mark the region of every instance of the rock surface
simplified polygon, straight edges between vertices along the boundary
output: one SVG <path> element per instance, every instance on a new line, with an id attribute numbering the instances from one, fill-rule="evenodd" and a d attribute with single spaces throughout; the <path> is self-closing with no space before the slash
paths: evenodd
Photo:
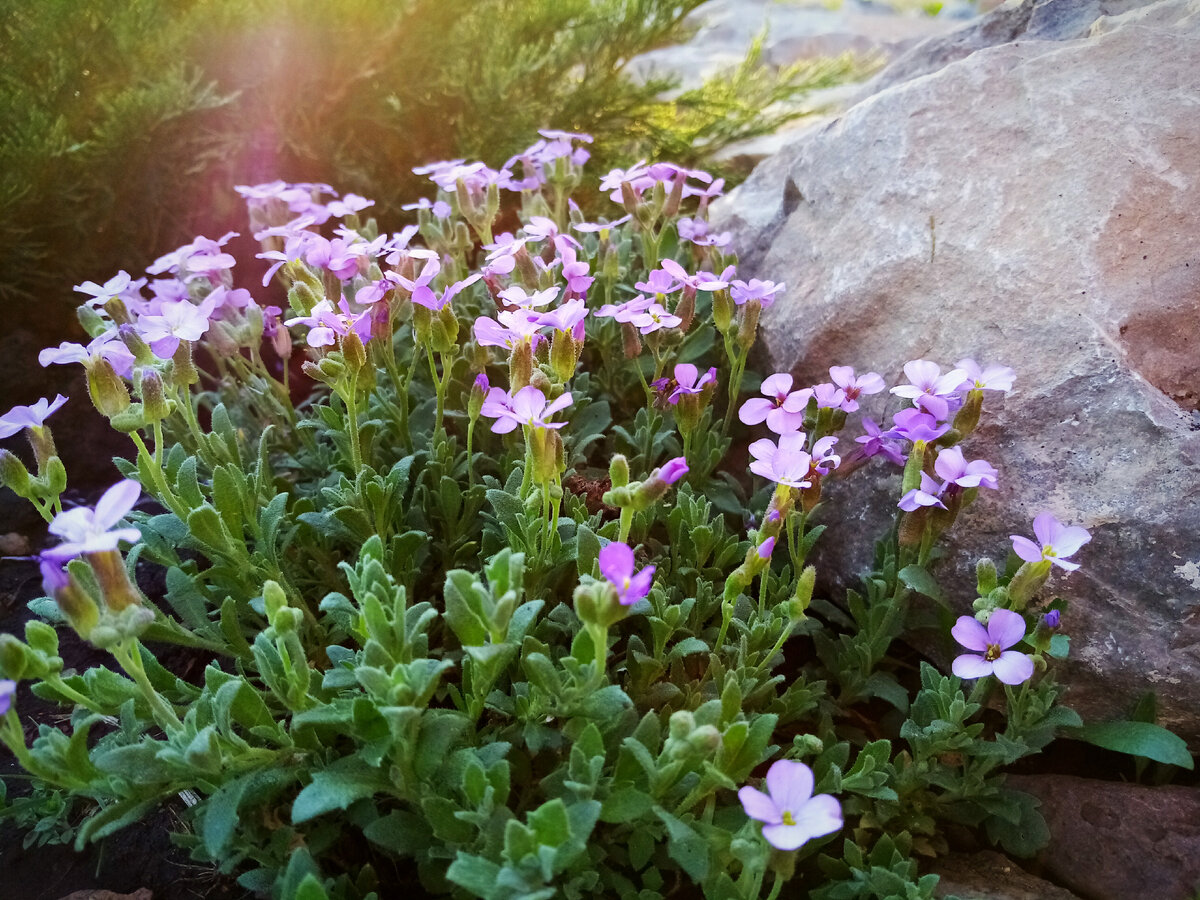
<path id="1" fill-rule="evenodd" d="M 1177 786 L 1152 787 L 1063 776 L 1011 776 L 1008 784 L 1039 797 L 1052 840 L 1037 859 L 1049 876 L 1090 900 L 1129 900 L 1133 898 L 1154 898 L 1158 900 L 1191 900 L 1200 882 L 1200 788 Z"/>
<path id="2" fill-rule="evenodd" d="M 955 897 L 959 900 L 1079 900 L 1076 894 L 1030 874 L 1014 862 L 1001 854 L 991 851 L 969 854 L 955 854 L 939 859 L 932 870 L 941 877 L 934 893 L 937 898 Z"/>
<path id="3" fill-rule="evenodd" d="M 969 458 L 987 458 L 1001 470 L 1001 485 L 964 513 L 938 577 L 962 612 L 974 596 L 969 568 L 981 554 L 1003 559 L 1012 533 L 1028 533 L 1033 515 L 1045 509 L 1091 530 L 1094 540 L 1078 555 L 1082 570 L 1049 586 L 1074 603 L 1063 625 L 1074 641 L 1061 681 L 1071 686 L 1066 700 L 1090 719 L 1121 716 L 1144 691 L 1157 692 L 1162 723 L 1195 740 L 1200 732 L 1200 264 L 1200 2 L 1168 0 L 1080 24 L 1106 7 L 1094 0 L 1011 1 L 967 29 L 976 35 L 1023 18 L 1025 38 L 976 50 L 922 76 L 902 78 L 859 103 L 831 123 L 806 131 L 765 163 L 713 213 L 722 229 L 731 228 L 742 256 L 741 275 L 787 282 L 786 297 L 762 315 L 767 371 L 793 370 L 807 384 L 826 379 L 829 365 L 847 364 L 880 371 L 898 384 L 903 361 L 926 357 L 948 365 L 965 356 L 1017 368 L 1016 391 L 985 409 L 985 424 L 967 446 Z M 898 478 L 880 461 L 827 492 L 836 525 L 821 539 L 829 569 L 852 574 L 867 567 L 870 550 L 860 536 L 878 534 L 897 501 Z M 946 59 L 936 40 L 927 48 L 936 66 Z M 875 397 L 867 412 L 880 419 L 885 401 Z M 1031 40 L 1029 22 L 1049 24 Z"/>

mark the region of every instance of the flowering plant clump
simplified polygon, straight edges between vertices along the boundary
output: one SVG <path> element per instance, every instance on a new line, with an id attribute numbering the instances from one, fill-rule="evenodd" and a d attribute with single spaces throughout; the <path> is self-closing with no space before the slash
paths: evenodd
<path id="1" fill-rule="evenodd" d="M 1055 564 L 1066 569 L 1088 535 L 1043 514 L 1003 570 L 981 561 L 974 618 L 961 617 L 951 633 L 967 650 L 945 675 L 926 662 L 916 678 L 888 656 L 919 594 L 937 603 L 937 540 L 1003 475 L 968 449 L 987 392 L 1012 389 L 1011 370 L 915 360 L 889 394 L 883 375 L 834 365 L 829 382 L 802 386 L 787 372 L 756 380 L 746 370 L 761 310 L 786 294 L 786 285 L 740 276 L 727 237 L 707 230 L 707 202 L 721 190 L 708 174 L 663 163 L 610 172 L 599 185 L 618 205 L 589 223 L 569 195 L 583 182 L 588 136 L 544 131 L 543 140 L 498 168 L 455 160 L 426 167 L 431 195 L 413 202 L 418 224 L 389 235 L 360 215 L 371 202 L 318 184 L 240 186 L 281 302 L 236 285 L 227 239 L 198 238 L 133 275 L 80 285 L 89 342 L 44 351 L 41 363 L 82 363 L 92 402 L 131 443 L 133 455 L 94 507 L 62 508 L 66 477 L 46 422 L 63 397 L 0 415 L 5 430 L 28 432 L 37 473 L 10 452 L 0 456 L 2 482 L 39 508 L 53 539 L 39 557 L 45 590 L 24 638 L 0 634 L 0 736 L 40 787 L 91 803 L 76 843 L 99 840 L 186 792 L 184 846 L 264 897 L 394 897 L 393 872 L 434 896 L 662 898 L 688 881 L 709 898 L 793 895 L 930 897 L 936 877 L 920 875 L 915 855 L 944 851 L 943 822 L 971 825 L 1014 854 L 1035 850 L 1037 806 L 1004 783 L 1003 768 L 1080 720 L 1057 703 L 1052 660 L 1065 654 L 1069 616 L 1060 600 L 1045 617 L 1035 604 Z M 863 590 L 823 599 L 810 557 L 824 529 L 823 483 L 870 464 L 898 473 L 894 528 L 880 538 Z M 47 725 L 27 744 L 16 687 L 27 682 L 73 715 L 66 732 Z M 73 673 L 58 654 L 58 632 L 67 627 L 111 656 L 111 664 Z M 179 679 L 155 659 L 163 643 L 181 644 L 211 657 L 199 684 Z M 166 589 L 147 594 L 134 577 L 138 562 L 163 569 Z M 1009 714 L 1002 732 L 979 721 L 987 700 Z M 749 447 L 749 466 L 731 463 L 733 443 Z M 862 727 L 881 702 L 896 712 Z M 876 424 L 895 396 L 906 406 Z"/>

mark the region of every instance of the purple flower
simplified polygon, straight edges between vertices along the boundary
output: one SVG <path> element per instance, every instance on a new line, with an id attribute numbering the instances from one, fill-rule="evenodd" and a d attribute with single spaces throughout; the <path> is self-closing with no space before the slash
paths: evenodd
<path id="1" fill-rule="evenodd" d="M 685 458 L 681 456 L 671 459 L 661 467 L 657 472 L 657 477 L 668 485 L 672 484 L 679 480 L 688 474 L 689 468 Z"/>
<path id="2" fill-rule="evenodd" d="M 909 512 L 915 511 L 920 507 L 936 506 L 946 509 L 945 505 L 940 498 L 945 489 L 945 485 L 941 485 L 926 472 L 921 471 L 921 487 L 907 492 L 897 504 L 900 509 Z"/>
<path id="3" fill-rule="evenodd" d="M 853 412 L 860 408 L 856 398 L 864 394 L 869 395 L 881 392 L 885 389 L 886 385 L 882 377 L 877 373 L 869 372 L 857 377 L 852 366 L 834 366 L 829 369 L 832 382 L 844 392 L 844 399 L 840 407 L 846 412 Z"/>
<path id="4" fill-rule="evenodd" d="M 983 369 L 972 359 L 968 358 L 957 361 L 955 369 L 962 369 L 968 377 L 959 387 L 960 391 L 965 390 L 997 390 L 1007 393 L 1012 389 L 1015 373 L 1013 369 L 1005 366 L 991 365 Z"/>
<path id="5" fill-rule="evenodd" d="M 66 403 L 68 398 L 58 393 L 54 401 L 49 401 L 45 398 L 41 398 L 33 404 L 28 406 L 16 406 L 0 417 L 0 439 L 10 437 L 25 428 L 41 427 L 49 416 Z"/>
<path id="6" fill-rule="evenodd" d="M 578 260 L 576 250 L 571 247 L 565 247 L 561 249 L 562 267 L 562 275 L 567 284 L 568 293 L 580 295 L 584 294 L 595 280 L 589 273 L 590 267 L 586 261 Z"/>
<path id="7" fill-rule="evenodd" d="M 761 560 L 766 560 L 770 559 L 776 544 L 776 537 L 770 536 L 757 547 L 757 554 Z"/>
<path id="8" fill-rule="evenodd" d="M 806 406 L 813 393 L 811 389 L 792 391 L 793 377 L 786 373 L 776 373 L 763 380 L 760 391 L 768 399 L 752 398 L 746 401 L 739 410 L 739 418 L 744 424 L 751 425 L 766 422 L 769 429 L 777 434 L 783 434 L 796 430 L 802 425 Z"/>
<path id="9" fill-rule="evenodd" d="M 830 435 L 816 441 L 811 451 L 812 463 L 815 470 L 823 476 L 840 464 L 841 457 L 833 452 L 833 447 L 838 441 L 838 437 Z"/>
<path id="10" fill-rule="evenodd" d="M 398 275 L 394 276 L 397 282 L 405 289 L 410 292 L 412 301 L 429 309 L 437 310 L 437 300 L 430 285 L 435 277 L 440 273 L 441 265 L 440 259 L 435 256 L 427 259 L 416 279 L 409 279 Z"/>
<path id="11" fill-rule="evenodd" d="M 893 418 L 893 427 L 882 436 L 889 438 L 899 438 L 913 442 L 921 441 L 928 442 L 935 440 L 950 430 L 950 426 L 946 424 L 941 424 L 932 416 L 916 408 L 908 408 L 896 413 Z"/>
<path id="12" fill-rule="evenodd" d="M 1014 550 L 1020 558 L 1028 562 L 1037 562 L 1045 560 L 1068 571 L 1073 571 L 1079 568 L 1079 564 L 1066 561 L 1068 557 L 1074 555 L 1082 546 L 1091 540 L 1091 535 L 1087 530 L 1079 526 L 1067 526 L 1062 523 L 1050 512 L 1043 512 L 1034 519 L 1033 528 L 1038 544 L 1021 535 L 1010 535 Z"/>
<path id="13" fill-rule="evenodd" d="M 825 794 L 813 796 L 814 777 L 811 769 L 803 763 L 790 760 L 777 760 L 769 769 L 766 776 L 767 794 L 749 786 L 742 787 L 737 794 L 748 817 L 765 823 L 762 832 L 768 843 L 779 850 L 795 850 L 810 840 L 839 831 L 844 824 L 840 804 L 832 795 Z"/>
<path id="14" fill-rule="evenodd" d="M 694 219 L 682 218 L 677 221 L 678 234 L 681 240 L 685 240 L 700 246 L 714 246 L 719 248 L 727 246 L 732 241 L 732 233 L 728 231 L 719 233 L 711 233 L 708 221 L 698 218 Z"/>
<path id="15" fill-rule="evenodd" d="M 984 487 L 994 490 L 998 488 L 996 469 L 984 460 L 966 461 L 961 449 L 957 446 L 943 449 L 939 452 L 934 465 L 935 473 L 948 485 L 956 485 L 961 488 Z"/>
<path id="16" fill-rule="evenodd" d="M 556 331 L 569 332 L 574 332 L 589 313 L 583 300 L 575 297 L 552 311 L 540 313 L 538 317 L 539 325 L 553 327 Z"/>
<path id="17" fill-rule="evenodd" d="M 565 422 L 551 422 L 545 421 L 553 414 L 571 405 L 574 399 L 568 391 L 549 404 L 543 392 L 529 384 L 511 397 L 500 388 L 492 388 L 481 409 L 481 415 L 498 420 L 491 427 L 492 432 L 503 434 L 514 430 L 518 425 L 556 429 L 564 427 Z"/>
<path id="18" fill-rule="evenodd" d="M 812 458 L 804 449 L 806 437 L 802 432 L 795 431 L 780 436 L 778 446 L 769 439 L 761 439 L 752 443 L 749 447 L 749 452 L 754 458 L 749 467 L 752 472 L 777 483 L 790 487 L 801 489 L 811 487 L 809 477 L 812 466 Z"/>
<path id="19" fill-rule="evenodd" d="M 638 328 L 641 334 L 646 335 L 663 328 L 674 328 L 683 322 L 681 318 L 670 313 L 660 304 L 656 302 L 651 302 L 644 312 L 634 314 L 629 320 L 631 324 Z"/>
<path id="20" fill-rule="evenodd" d="M 624 606 L 631 606 L 648 594 L 656 568 L 651 564 L 635 574 L 635 562 L 633 550 L 626 544 L 621 542 L 611 542 L 601 549 L 598 560 L 601 573 L 604 577 L 616 590 L 619 603 Z"/>
<path id="21" fill-rule="evenodd" d="M 46 348 L 39 352 L 38 363 L 43 367 L 54 364 L 82 363 L 89 368 L 103 358 L 109 363 L 117 374 L 123 377 L 130 377 L 135 357 L 125 344 L 118 338 L 115 330 L 111 330 L 96 337 L 85 347 L 77 343 L 63 342 L 56 348 Z"/>
<path id="22" fill-rule="evenodd" d="M 64 542 L 42 552 L 45 558 L 56 561 L 65 560 L 87 553 L 117 550 L 119 541 L 136 542 L 142 536 L 137 528 L 113 528 L 133 508 L 141 493 L 141 486 L 134 480 L 124 480 L 106 490 L 94 508 L 77 507 L 58 514 L 48 527 L 49 532 L 62 538 Z"/>
<path id="23" fill-rule="evenodd" d="M 1060 610 L 1055 609 L 1046 613 L 1043 617 L 1043 624 L 1049 629 L 1059 629 L 1061 616 Z"/>
<path id="24" fill-rule="evenodd" d="M 522 343 L 542 339 L 537 333 L 541 327 L 540 314 L 524 309 L 520 309 L 513 311 L 502 311 L 497 314 L 498 322 L 488 317 L 480 317 L 476 319 L 473 328 L 475 339 L 480 346 L 496 346 L 512 349 Z"/>
<path id="25" fill-rule="evenodd" d="M 431 201 L 427 198 L 420 198 L 417 202 L 400 207 L 404 210 L 425 209 L 430 210 L 434 217 L 440 220 L 444 220 L 450 216 L 452 210 L 449 204 L 441 200 L 435 201 Z"/>
<path id="26" fill-rule="evenodd" d="M 816 384 L 812 389 L 813 395 L 817 402 L 817 409 L 838 409 L 843 408 L 846 401 L 846 396 L 844 391 L 836 385 L 831 383 Z"/>
<path id="27" fill-rule="evenodd" d="M 784 283 L 775 284 L 774 282 L 756 279 L 752 279 L 748 282 L 738 280 L 732 282 L 730 295 L 736 305 L 742 305 L 751 300 L 758 300 L 764 309 L 773 304 L 778 294 L 786 288 Z"/>
<path id="28" fill-rule="evenodd" d="M 621 323 L 632 323 L 634 318 L 645 313 L 655 301 L 640 294 L 632 299 L 621 304 L 604 304 L 596 313 L 597 317 L 610 317 Z"/>
<path id="29" fill-rule="evenodd" d="M 0 682 L 0 716 L 6 715 L 10 708 L 16 691 L 17 683 L 10 679 L 2 679 Z"/>
<path id="30" fill-rule="evenodd" d="M 957 400 L 956 394 L 966 378 L 968 373 L 961 368 L 955 369 L 943 375 L 938 364 L 924 359 L 907 362 L 904 366 L 904 373 L 911 383 L 892 388 L 891 393 L 913 400 L 914 404 L 932 415 L 939 421 L 947 419 L 950 411 L 950 399 Z"/>
<path id="31" fill-rule="evenodd" d="M 1010 649 L 1024 638 L 1026 631 L 1025 620 L 1020 614 L 1000 607 L 992 611 L 986 628 L 971 616 L 960 616 L 952 630 L 952 635 L 958 643 L 968 650 L 976 652 L 957 656 L 952 665 L 953 674 L 964 679 L 975 679 L 994 674 L 1001 682 L 1010 685 L 1022 684 L 1032 676 L 1034 669 L 1033 660 L 1026 654 Z"/>
<path id="32" fill-rule="evenodd" d="M 208 331 L 215 302 L 211 295 L 198 306 L 188 301 L 164 304 L 160 308 L 160 315 L 142 315 L 137 322 L 137 329 L 159 359 L 171 359 L 181 341 L 197 341 Z"/>
<path id="33" fill-rule="evenodd" d="M 95 307 L 102 307 L 110 299 L 121 295 L 131 284 L 131 275 L 122 269 L 118 274 L 101 285 L 91 281 L 86 281 L 79 285 L 74 286 L 73 291 L 91 295 L 84 305 Z"/>
<path id="34" fill-rule="evenodd" d="M 499 293 L 499 297 L 511 305 L 523 309 L 532 309 L 547 305 L 557 298 L 561 288 L 554 287 L 528 294 L 522 286 L 513 285 Z"/>
<path id="35" fill-rule="evenodd" d="M 648 294 L 665 295 L 672 293 L 680 289 L 683 285 L 664 267 L 650 272 L 646 281 L 635 283 L 635 288 Z"/>
<path id="36" fill-rule="evenodd" d="M 864 458 L 868 458 L 881 454 L 897 465 L 904 465 L 905 459 L 899 448 L 897 441 L 888 434 L 884 433 L 876 422 L 868 417 L 863 417 L 862 422 L 866 435 L 855 438 L 856 442 L 863 445 L 858 452 Z"/>
<path id="37" fill-rule="evenodd" d="M 693 395 L 701 393 L 706 386 L 716 382 L 716 367 L 711 367 L 701 377 L 695 364 L 677 364 L 674 368 L 674 381 L 676 386 L 673 392 L 668 397 L 669 402 L 674 405 L 679 403 L 679 398 L 685 395 Z"/>
<path id="38" fill-rule="evenodd" d="M 632 217 L 630 214 L 611 222 L 596 222 L 598 223 L 587 222 L 579 223 L 571 225 L 574 229 L 582 233 L 603 233 L 620 226 L 629 221 Z"/>

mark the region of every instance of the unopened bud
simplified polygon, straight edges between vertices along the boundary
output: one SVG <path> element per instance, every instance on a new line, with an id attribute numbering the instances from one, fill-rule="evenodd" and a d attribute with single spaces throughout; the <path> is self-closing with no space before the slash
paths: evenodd
<path id="1" fill-rule="evenodd" d="M 628 462 L 625 456 L 621 454 L 615 454 L 610 461 L 609 473 L 610 481 L 612 488 L 620 488 L 628 485 L 630 476 Z"/>
<path id="2" fill-rule="evenodd" d="M 190 342 L 181 340 L 172 357 L 171 366 L 168 377 L 173 385 L 181 389 L 196 383 L 200 380 L 198 372 L 194 365 L 192 358 L 192 348 Z"/>
<path id="3" fill-rule="evenodd" d="M 729 291 L 726 287 L 715 292 L 713 296 L 713 311 L 714 323 L 718 331 L 723 334 L 727 333 L 732 323 L 735 307 L 730 295 Z"/>
<path id="4" fill-rule="evenodd" d="M 160 373 L 154 369 L 142 369 L 140 380 L 140 390 L 144 417 L 147 422 L 153 422 L 160 421 L 170 415 L 171 409 L 170 403 L 166 398 L 164 385 Z"/>
<path id="5" fill-rule="evenodd" d="M 642 342 L 638 331 L 636 327 L 630 323 L 621 323 L 624 356 L 628 359 L 635 359 L 642 353 Z"/>
<path id="6" fill-rule="evenodd" d="M 788 614 L 794 620 L 799 620 L 805 618 L 807 608 L 811 604 L 816 578 L 816 567 L 809 565 L 803 570 L 798 578 L 795 593 L 789 603 Z"/>
<path id="7" fill-rule="evenodd" d="M 104 308 L 111 320 L 119 326 L 132 323 L 132 319 L 124 301 L 119 297 L 114 296 L 109 298 L 104 304 Z"/>
<path id="8" fill-rule="evenodd" d="M 476 377 L 469 394 L 467 406 L 468 415 L 471 421 L 477 420 L 481 412 L 482 406 L 491 387 L 486 373 L 481 373 Z"/>
<path id="9" fill-rule="evenodd" d="M 269 623 L 273 625 L 280 610 L 288 606 L 286 594 L 281 586 L 273 580 L 269 580 L 264 583 L 263 596 L 265 610 Z"/>
<path id="10" fill-rule="evenodd" d="M 679 332 L 684 333 L 688 330 L 694 318 L 695 310 L 695 289 L 689 286 L 685 286 L 682 297 L 676 307 L 674 314 L 682 320 L 678 326 Z"/>
<path id="11" fill-rule="evenodd" d="M 131 401 L 128 390 L 123 380 L 117 374 L 108 360 L 101 357 L 88 367 L 88 383 L 89 393 L 93 403 L 100 413 L 110 419 L 129 407 Z"/>
<path id="12" fill-rule="evenodd" d="M 638 198 L 631 184 L 627 181 L 623 181 L 620 186 L 621 200 L 622 204 L 626 211 L 632 215 L 638 214 Z"/>
<path id="13" fill-rule="evenodd" d="M 673 181 L 671 191 L 666 201 L 663 212 L 665 216 L 674 217 L 678 213 L 683 194 L 684 184 L 686 180 L 686 176 L 683 172 L 679 172 Z"/>
<path id="14" fill-rule="evenodd" d="M 529 385 L 533 372 L 533 354 L 531 344 L 527 341 L 520 341 L 513 348 L 509 363 L 510 385 L 510 393 L 514 395 L 522 388 Z"/>
<path id="15" fill-rule="evenodd" d="M 127 324 L 119 326 L 118 333 L 121 340 L 134 356 L 136 362 L 140 365 L 153 365 L 157 359 L 142 336 L 132 324 Z"/>
<path id="16" fill-rule="evenodd" d="M 678 710 L 669 717 L 669 736 L 675 740 L 684 741 L 696 730 L 696 724 L 693 712 L 686 710 Z"/>
<path id="17" fill-rule="evenodd" d="M 982 389 L 972 389 L 968 393 L 964 403 L 954 419 L 953 428 L 964 437 L 972 433 L 975 429 L 980 418 L 983 400 Z"/>
<path id="18" fill-rule="evenodd" d="M 142 605 L 141 596 L 130 580 L 122 557 L 119 551 L 112 550 L 84 554 L 96 577 L 105 607 L 110 611 L 119 613 L 128 607 Z"/>
<path id="19" fill-rule="evenodd" d="M 364 345 L 356 332 L 351 331 L 341 338 L 342 355 L 348 368 L 355 371 L 363 370 L 367 363 L 367 357 Z"/>
<path id="20" fill-rule="evenodd" d="M 458 319 L 451 306 L 447 303 L 437 314 L 434 320 L 433 337 L 433 349 L 439 353 L 449 353 L 457 349 L 460 327 Z"/>
<path id="21" fill-rule="evenodd" d="M 288 302 L 290 307 L 302 316 L 309 316 L 314 307 L 321 301 L 312 287 L 303 281 L 295 281 L 288 293 Z"/>
<path id="22" fill-rule="evenodd" d="M 109 324 L 97 311 L 88 306 L 84 305 L 77 308 L 76 315 L 80 324 L 89 336 L 96 337 L 108 330 Z"/>
<path id="23" fill-rule="evenodd" d="M 1045 559 L 1034 562 L 1024 562 L 1014 575 L 1008 586 L 1008 592 L 1012 609 L 1018 612 L 1023 611 L 1029 602 L 1045 584 L 1049 577 L 1052 565 L 1050 561 Z"/>
<path id="24" fill-rule="evenodd" d="M 577 354 L 572 336 L 569 332 L 561 331 L 555 331 L 551 344 L 550 353 L 550 362 L 556 378 L 559 383 L 564 384 L 568 382 L 574 374 L 577 358 Z"/>
<path id="25" fill-rule="evenodd" d="M 19 496 L 27 498 L 30 494 L 30 475 L 25 466 L 16 455 L 7 450 L 0 449 L 0 485 L 7 487 Z"/>
<path id="26" fill-rule="evenodd" d="M 738 341 L 743 351 L 752 347 L 756 339 L 759 318 L 761 311 L 761 301 L 757 299 L 752 299 L 743 304 L 741 322 L 739 326 Z"/>

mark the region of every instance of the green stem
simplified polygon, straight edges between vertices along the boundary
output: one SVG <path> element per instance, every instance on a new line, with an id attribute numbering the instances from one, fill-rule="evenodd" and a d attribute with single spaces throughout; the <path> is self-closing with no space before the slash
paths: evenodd
<path id="1" fill-rule="evenodd" d="M 355 477 L 362 468 L 361 445 L 358 427 L 357 404 L 357 373 L 352 382 L 347 396 L 343 396 L 347 412 L 349 437 L 351 452 L 351 475 Z"/>
<path id="2" fill-rule="evenodd" d="M 470 419 L 468 423 L 466 439 L 466 447 L 468 478 L 468 486 L 473 488 L 474 482 L 473 451 L 473 434 L 476 423 L 476 419 Z"/>
<path id="3" fill-rule="evenodd" d="M 135 682 L 141 690 L 150 707 L 156 721 L 163 730 L 169 732 L 182 728 L 182 724 L 173 709 L 154 688 L 147 677 L 140 654 L 140 646 L 136 639 L 127 642 L 123 641 L 112 648 L 111 653 L 125 671 Z"/>
<path id="4" fill-rule="evenodd" d="M 189 511 L 174 493 L 167 483 L 165 474 L 145 445 L 140 435 L 135 431 L 130 431 L 130 436 L 138 448 L 139 460 L 144 456 L 151 472 L 155 488 L 159 494 L 158 499 L 166 505 L 177 517 L 186 522 Z"/>
<path id="5" fill-rule="evenodd" d="M 53 689 L 74 703 L 85 708 L 94 713 L 101 714 L 108 714 L 100 708 L 89 698 L 70 687 L 56 674 L 47 674 L 43 681 Z"/>

